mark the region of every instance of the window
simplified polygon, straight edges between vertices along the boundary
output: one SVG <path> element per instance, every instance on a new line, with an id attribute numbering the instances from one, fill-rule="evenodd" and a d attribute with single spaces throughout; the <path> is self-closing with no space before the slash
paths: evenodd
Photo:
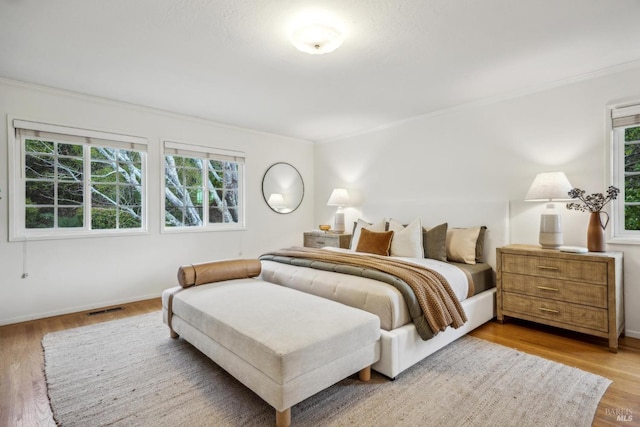
<path id="1" fill-rule="evenodd" d="M 12 201 L 11 240 L 86 235 L 119 232 L 137 232 L 146 231 L 145 200 L 146 139 L 19 120 L 14 119 L 15 139 L 11 155 L 14 159 L 12 174 L 14 191 Z"/>
<path id="2" fill-rule="evenodd" d="M 165 141 L 164 148 L 164 164 L 165 164 L 163 201 L 164 213 L 164 230 L 186 230 L 236 229 L 244 227 L 243 191 L 244 153 L 232 151 Z"/>
<path id="3" fill-rule="evenodd" d="M 640 237 L 640 105 L 627 107 L 612 109 L 613 149 L 613 185 L 621 190 L 614 206 L 614 218 L 616 219 L 614 227 L 614 237 Z"/>

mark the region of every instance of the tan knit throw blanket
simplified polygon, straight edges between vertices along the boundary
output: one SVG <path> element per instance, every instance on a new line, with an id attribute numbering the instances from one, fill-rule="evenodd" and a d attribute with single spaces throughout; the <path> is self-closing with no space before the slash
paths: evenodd
<path id="1" fill-rule="evenodd" d="M 348 265 L 376 270 L 393 275 L 406 282 L 415 294 L 428 324 L 435 334 L 449 326 L 457 328 L 463 325 L 467 319 L 463 309 L 446 278 L 436 271 L 404 261 L 383 256 L 370 254 L 365 255 L 302 247 L 292 247 L 268 253 L 270 255 L 302 258 Z"/>

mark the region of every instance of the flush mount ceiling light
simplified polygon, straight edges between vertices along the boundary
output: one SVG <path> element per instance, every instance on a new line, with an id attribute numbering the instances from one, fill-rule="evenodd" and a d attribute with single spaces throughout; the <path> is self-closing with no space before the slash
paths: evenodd
<path id="1" fill-rule="evenodd" d="M 315 11 L 302 14 L 296 19 L 290 34 L 291 41 L 296 48 L 301 51 L 310 54 L 322 54 L 331 52 L 341 46 L 344 40 L 344 34 L 336 20 L 324 12 Z"/>
<path id="2" fill-rule="evenodd" d="M 322 54 L 332 52 L 342 44 L 344 39 L 341 32 L 335 28 L 320 24 L 315 24 L 300 29 L 291 35 L 291 40 L 294 46 L 300 51 L 311 54 Z"/>

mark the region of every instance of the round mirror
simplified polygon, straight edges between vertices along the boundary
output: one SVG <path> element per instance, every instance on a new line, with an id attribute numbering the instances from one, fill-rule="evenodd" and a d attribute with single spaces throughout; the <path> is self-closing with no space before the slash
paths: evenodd
<path id="1" fill-rule="evenodd" d="M 290 213 L 296 210 L 301 204 L 304 194 L 304 184 L 301 176 L 297 169 L 288 163 L 280 162 L 272 165 L 265 173 L 262 183 L 262 193 L 265 201 L 273 211 L 282 214 Z"/>

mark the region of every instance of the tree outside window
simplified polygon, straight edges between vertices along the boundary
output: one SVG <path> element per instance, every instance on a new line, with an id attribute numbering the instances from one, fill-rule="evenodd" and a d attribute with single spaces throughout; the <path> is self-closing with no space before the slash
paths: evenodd
<path id="1" fill-rule="evenodd" d="M 612 137 L 612 168 L 613 185 L 621 190 L 620 195 L 613 206 L 614 224 L 613 238 L 630 238 L 635 239 L 640 237 L 640 105 L 611 109 Z"/>
<path id="2" fill-rule="evenodd" d="M 629 230 L 636 231 L 640 230 L 640 126 L 629 127 L 624 129 L 624 201 L 624 225 L 625 230 Z"/>
<path id="3" fill-rule="evenodd" d="M 239 224 L 241 219 L 240 204 L 240 164 L 236 162 L 171 155 L 165 155 L 165 227 L 200 227 L 209 224 Z"/>
<path id="4" fill-rule="evenodd" d="M 25 139 L 25 229 L 80 229 L 89 228 L 95 230 L 137 229 L 142 228 L 143 204 L 143 152 L 104 147 L 92 147 L 49 140 Z M 90 161 L 89 173 L 85 173 L 85 158 L 88 154 Z M 85 210 L 89 213 L 89 225 L 85 221 Z M 84 194 L 88 184 L 89 193 Z"/>
<path id="5" fill-rule="evenodd" d="M 10 197 L 11 214 L 10 219 L 10 240 L 67 237 L 117 232 L 145 232 L 146 228 L 146 139 L 137 137 L 14 119 L 11 122 L 15 130 L 15 139 L 10 146 L 12 186 L 15 190 Z"/>

